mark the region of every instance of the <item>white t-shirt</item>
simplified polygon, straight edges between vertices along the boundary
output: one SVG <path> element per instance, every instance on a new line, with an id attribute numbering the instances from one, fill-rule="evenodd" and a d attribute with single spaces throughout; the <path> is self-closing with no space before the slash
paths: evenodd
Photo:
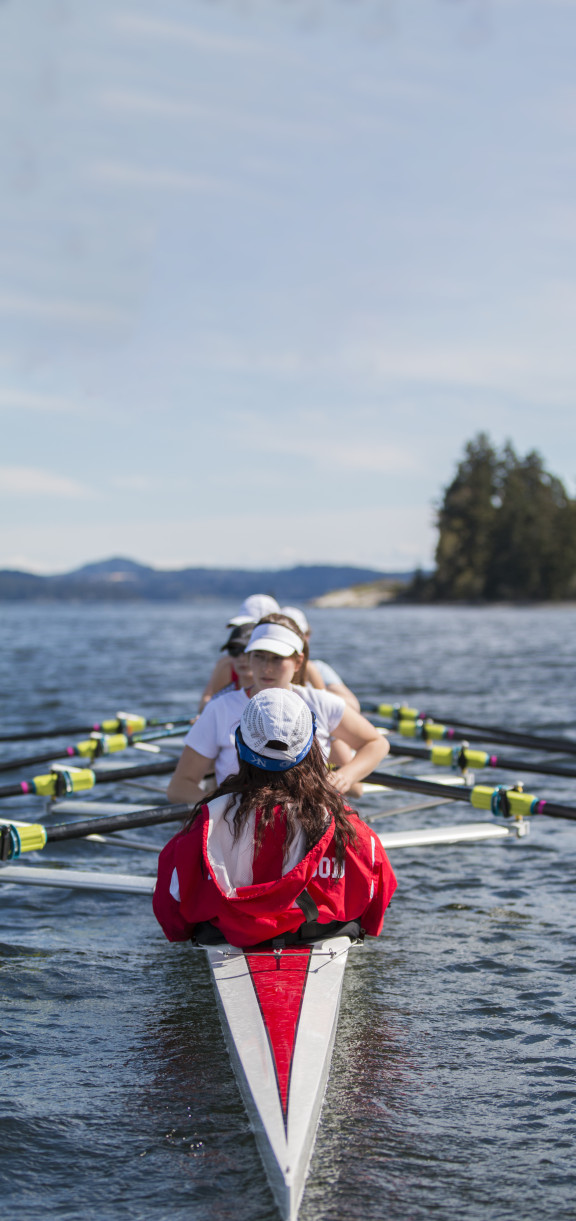
<path id="1" fill-rule="evenodd" d="M 214 760 L 216 780 L 219 785 L 227 775 L 238 772 L 238 763 L 235 745 L 235 733 L 248 698 L 244 689 L 223 693 L 219 699 L 210 700 L 195 723 L 186 734 L 185 744 L 206 758 Z M 300 696 L 317 717 L 317 738 L 326 759 L 330 751 L 330 737 L 340 723 L 346 706 L 343 698 L 330 692 L 309 687 L 292 686 L 292 690 Z"/>
<path id="2" fill-rule="evenodd" d="M 224 693 L 217 699 L 211 699 L 205 707 L 197 721 L 192 725 L 185 738 L 185 744 L 206 758 L 214 760 L 216 781 L 219 785 L 227 775 L 238 772 L 238 761 L 235 743 L 235 732 L 248 699 L 244 689 Z"/>
<path id="3" fill-rule="evenodd" d="M 346 707 L 346 703 L 342 697 L 323 689 L 319 689 L 311 687 L 293 686 L 292 690 L 302 698 L 316 715 L 317 725 L 317 737 L 324 756 L 328 758 L 330 751 L 330 738 L 340 723 Z"/>

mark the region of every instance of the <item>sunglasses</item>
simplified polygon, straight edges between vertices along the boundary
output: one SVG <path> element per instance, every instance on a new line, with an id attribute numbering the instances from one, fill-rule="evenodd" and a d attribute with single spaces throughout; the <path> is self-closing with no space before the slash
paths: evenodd
<path id="1" fill-rule="evenodd" d="M 228 646 L 227 650 L 231 658 L 236 658 L 244 654 L 245 650 L 244 646 L 232 644 L 233 645 Z"/>

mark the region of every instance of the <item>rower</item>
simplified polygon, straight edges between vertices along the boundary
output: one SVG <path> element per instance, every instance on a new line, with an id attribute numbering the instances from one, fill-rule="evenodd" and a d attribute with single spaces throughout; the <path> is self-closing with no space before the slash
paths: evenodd
<path id="1" fill-rule="evenodd" d="M 237 647 L 242 638 L 234 636 L 234 629 L 239 628 L 248 629 L 247 639 L 252 628 L 263 616 L 279 611 L 279 605 L 271 595 L 261 594 L 252 594 L 245 599 L 236 615 L 229 620 L 226 626 L 233 629 L 228 641 L 223 645 L 220 651 L 226 650 L 229 656 L 218 659 L 199 702 L 199 713 L 214 695 L 227 688 L 232 683 L 236 684 L 238 670 L 234 666 L 234 659 L 239 657 L 241 652 Z"/>
<path id="2" fill-rule="evenodd" d="M 250 639 L 254 624 L 250 622 L 233 627 L 225 643 L 219 651 L 226 655 L 218 659 L 200 700 L 199 711 L 215 696 L 225 691 L 236 690 L 249 687 L 252 680 L 250 661 L 245 654 L 245 648 Z"/>
<path id="3" fill-rule="evenodd" d="M 316 716 L 295 689 L 263 686 L 245 705 L 235 735 L 236 769 L 222 782 L 208 803 L 198 802 L 187 825 L 165 847 L 159 857 L 158 879 L 153 902 L 155 914 L 169 940 L 222 938 L 241 948 L 273 940 L 274 947 L 316 940 L 339 933 L 355 937 L 365 931 L 375 936 L 381 931 L 384 913 L 397 883 L 379 839 L 344 802 L 341 795 L 330 782 L 317 734 Z M 222 705 L 225 696 L 212 705 Z"/>
<path id="4" fill-rule="evenodd" d="M 313 659 L 310 664 L 321 679 L 326 689 L 341 696 L 355 711 L 360 712 L 360 702 L 354 693 L 344 682 L 340 676 L 331 665 L 320 659 Z M 288 616 L 295 622 L 309 644 L 311 635 L 311 628 L 304 612 L 299 608 L 292 606 L 284 606 L 281 613 Z"/>
<path id="5" fill-rule="evenodd" d="M 350 757 L 330 773 L 329 782 L 341 793 L 354 792 L 353 786 L 377 767 L 389 749 L 388 742 L 368 720 L 348 706 L 340 696 L 303 685 L 306 643 L 294 624 L 290 628 L 276 621 L 278 616 L 270 616 L 255 627 L 246 649 L 251 658 L 253 680 L 249 690 L 230 691 L 209 702 L 186 736 L 184 749 L 168 788 L 169 801 L 194 803 L 206 797 L 200 785 L 206 775 L 214 769 L 217 785 L 238 768 L 233 736 L 250 696 L 262 690 L 275 687 L 294 690 L 316 715 L 319 741 L 324 754 L 328 758 L 331 741 L 343 742 L 349 749 Z"/>

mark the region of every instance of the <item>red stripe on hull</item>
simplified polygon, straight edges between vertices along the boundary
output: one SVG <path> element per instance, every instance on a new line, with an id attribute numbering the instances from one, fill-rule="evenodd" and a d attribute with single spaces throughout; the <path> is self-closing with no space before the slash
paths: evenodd
<path id="1" fill-rule="evenodd" d="M 244 952 L 268 1038 L 275 1070 L 285 1126 L 287 1122 L 290 1081 L 294 1052 L 311 951 L 310 947 L 291 947 L 281 952 Z"/>

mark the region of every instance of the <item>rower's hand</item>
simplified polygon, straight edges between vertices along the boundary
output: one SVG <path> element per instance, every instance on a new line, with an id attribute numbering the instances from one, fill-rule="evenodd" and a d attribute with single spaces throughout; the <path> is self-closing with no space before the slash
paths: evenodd
<path id="1" fill-rule="evenodd" d="M 355 780 L 354 776 L 350 774 L 348 767 L 345 765 L 329 772 L 328 777 L 329 783 L 343 795 L 347 793 L 354 796 L 358 796 L 362 795 L 362 785 Z"/>

